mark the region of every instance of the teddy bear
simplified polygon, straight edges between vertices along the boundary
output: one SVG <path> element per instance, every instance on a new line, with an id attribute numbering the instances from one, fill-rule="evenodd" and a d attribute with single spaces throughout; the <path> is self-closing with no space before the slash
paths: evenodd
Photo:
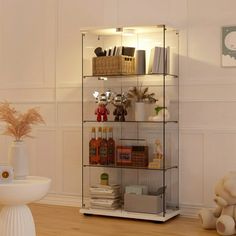
<path id="1" fill-rule="evenodd" d="M 214 200 L 217 206 L 214 210 L 206 209 L 202 209 L 199 214 L 199 217 L 201 221 L 203 228 L 208 229 L 216 229 L 219 235 L 232 235 L 236 234 L 236 172 L 230 172 L 217 182 L 215 189 L 215 196 Z"/>

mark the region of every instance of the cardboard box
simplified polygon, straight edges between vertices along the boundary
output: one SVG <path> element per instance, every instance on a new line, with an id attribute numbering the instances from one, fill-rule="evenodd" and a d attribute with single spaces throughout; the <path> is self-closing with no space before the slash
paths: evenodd
<path id="1" fill-rule="evenodd" d="M 131 212 L 150 213 L 156 214 L 162 212 L 163 210 L 163 200 L 162 195 L 157 196 L 151 195 L 144 195 L 128 194 L 124 194 L 124 210 Z"/>
<path id="2" fill-rule="evenodd" d="M 144 185 L 129 185 L 125 187 L 125 193 L 133 194 L 142 195 L 142 194 L 147 195 L 148 193 L 148 186 Z"/>

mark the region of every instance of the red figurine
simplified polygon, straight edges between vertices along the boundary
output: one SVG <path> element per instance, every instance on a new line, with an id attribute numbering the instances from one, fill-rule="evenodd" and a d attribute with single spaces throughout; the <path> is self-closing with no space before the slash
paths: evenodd
<path id="1" fill-rule="evenodd" d="M 98 122 L 103 121 L 107 121 L 107 115 L 109 114 L 109 110 L 106 107 L 109 101 L 109 99 L 110 93 L 103 93 L 99 95 L 99 93 L 96 93 L 96 96 L 94 93 L 94 95 L 96 99 L 97 104 L 98 102 L 98 106 L 96 110 L 95 111 L 95 115 L 97 115 L 97 120 Z"/>

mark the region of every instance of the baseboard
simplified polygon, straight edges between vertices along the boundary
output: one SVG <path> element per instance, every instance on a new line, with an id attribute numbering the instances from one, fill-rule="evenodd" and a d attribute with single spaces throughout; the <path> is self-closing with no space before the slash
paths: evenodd
<path id="1" fill-rule="evenodd" d="M 82 200 L 80 196 L 71 195 L 57 194 L 48 194 L 46 197 L 36 203 L 44 204 L 55 205 L 67 206 L 80 207 L 81 207 L 82 203 Z"/>
<path id="2" fill-rule="evenodd" d="M 38 203 L 42 204 L 57 205 L 66 206 L 81 207 L 82 203 L 82 200 L 80 196 L 69 195 L 57 194 L 48 194 L 45 198 L 39 201 Z M 185 204 L 180 204 L 181 216 L 186 217 L 193 218 L 197 218 L 198 213 L 202 207 L 200 206 L 196 206 Z"/>
<path id="3" fill-rule="evenodd" d="M 185 204 L 180 204 L 181 214 L 181 216 L 191 218 L 197 218 L 198 216 L 199 211 L 204 207 L 202 206 L 197 206 Z"/>

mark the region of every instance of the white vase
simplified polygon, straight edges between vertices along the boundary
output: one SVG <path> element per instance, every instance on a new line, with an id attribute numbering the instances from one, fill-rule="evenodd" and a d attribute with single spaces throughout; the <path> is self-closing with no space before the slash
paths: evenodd
<path id="1" fill-rule="evenodd" d="M 138 121 L 145 121 L 146 114 L 145 107 L 145 103 L 141 102 L 136 102 L 135 105 L 135 120 Z"/>
<path id="2" fill-rule="evenodd" d="M 23 179 L 27 176 L 29 175 L 29 164 L 28 155 L 24 141 L 13 141 L 9 149 L 9 151 L 8 156 L 10 165 L 13 167 L 14 171 L 14 178 L 17 179 Z"/>

